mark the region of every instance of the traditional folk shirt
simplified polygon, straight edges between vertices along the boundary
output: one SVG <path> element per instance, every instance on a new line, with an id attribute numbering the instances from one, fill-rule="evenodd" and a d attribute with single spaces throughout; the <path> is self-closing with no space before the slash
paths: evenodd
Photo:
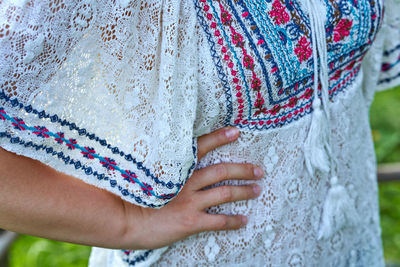
<path id="1" fill-rule="evenodd" d="M 376 164 L 368 117 L 369 108 L 375 92 L 400 84 L 400 2 L 396 0 L 196 0 L 96 1 L 92 0 L 56 1 L 15 0 L 0 2 L 0 145 L 6 150 L 38 160 L 57 170 L 109 191 L 134 204 L 149 208 L 161 208 L 178 194 L 195 169 L 222 162 L 248 162 L 262 166 L 266 174 L 259 183 L 264 190 L 258 199 L 220 205 L 209 209 L 209 213 L 249 215 L 249 224 L 241 230 L 200 233 L 162 249 L 134 251 L 93 248 L 89 266 L 214 266 L 383 266 L 377 195 Z M 209 153 L 197 163 L 197 137 L 227 125 L 239 127 L 242 132 L 238 140 Z M 240 181 L 228 181 L 220 184 L 245 184 Z"/>

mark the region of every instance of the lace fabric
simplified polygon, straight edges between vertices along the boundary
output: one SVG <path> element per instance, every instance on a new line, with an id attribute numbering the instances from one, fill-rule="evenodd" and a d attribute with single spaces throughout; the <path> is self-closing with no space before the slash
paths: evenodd
<path id="1" fill-rule="evenodd" d="M 194 29 L 196 20 L 185 14 L 187 8 L 175 2 L 163 3 L 159 1 L 133 2 L 87 1 L 16 1 L 6 1 L 1 4 L 1 95 L 2 103 L 1 144 L 5 149 L 37 159 L 57 169 L 112 192 L 133 203 L 148 207 L 161 207 L 177 194 L 193 170 L 196 159 L 196 143 L 193 137 L 193 126 L 197 94 L 197 85 L 196 57 L 191 52 L 197 38 L 183 38 Z"/>
<path id="2" fill-rule="evenodd" d="M 338 181 L 348 192 L 359 218 L 357 225 L 352 224 L 349 217 L 337 218 L 345 224 L 325 238 L 318 238 L 325 198 L 330 186 L 329 177 L 322 172 L 310 175 L 305 168 L 304 145 L 310 127 L 314 102 L 312 41 L 309 14 L 302 1 L 205 0 L 165 1 L 58 1 L 3 1 L 0 5 L 1 92 L 0 97 L 0 145 L 7 150 L 39 160 L 58 170 L 110 191 L 135 204 L 157 208 L 164 205 L 177 194 L 196 166 L 196 137 L 227 125 L 235 125 L 241 129 L 241 137 L 233 143 L 219 148 L 205 156 L 195 168 L 200 168 L 221 162 L 250 162 L 264 167 L 265 176 L 259 183 L 264 191 L 258 199 L 221 205 L 210 209 L 209 213 L 244 214 L 249 215 L 249 225 L 238 231 L 201 233 L 159 250 L 134 251 L 93 248 L 90 266 L 266 266 L 383 266 L 377 196 L 376 165 L 368 118 L 369 106 L 375 92 L 400 83 L 400 65 L 399 0 L 322 1 L 327 11 L 326 34 L 329 87 L 330 130 L 332 153 L 338 163 L 337 173 Z M 386 11 L 382 22 L 383 7 Z"/>

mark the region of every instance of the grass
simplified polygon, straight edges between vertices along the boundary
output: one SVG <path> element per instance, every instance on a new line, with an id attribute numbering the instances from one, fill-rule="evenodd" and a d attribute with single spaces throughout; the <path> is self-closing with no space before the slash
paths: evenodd
<path id="1" fill-rule="evenodd" d="M 376 155 L 379 163 L 400 162 L 400 86 L 394 89 L 378 93 L 376 96 L 370 113 L 371 123 L 374 138 Z M 400 181 L 393 182 L 381 183 L 379 187 L 381 221 L 383 242 L 384 246 L 385 258 L 387 262 L 400 266 Z"/>
<path id="2" fill-rule="evenodd" d="M 400 182 L 391 182 L 389 183 L 385 183 L 380 185 L 380 207 L 382 234 L 384 249 L 385 256 L 385 260 L 389 263 L 396 264 L 396 266 L 400 266 Z"/>
<path id="3" fill-rule="evenodd" d="M 393 89 L 377 93 L 370 111 L 370 116 L 371 126 L 373 130 L 373 133 L 377 158 L 379 163 L 400 162 L 400 87 L 398 87 Z"/>
<path id="4" fill-rule="evenodd" d="M 25 235 L 21 235 L 13 244 L 9 252 L 9 266 L 12 267 L 87 267 L 91 247 L 82 246 L 68 243 L 54 241 L 30 236 Z"/>
<path id="5" fill-rule="evenodd" d="M 10 267 L 86 267 L 88 263 L 88 259 L 90 251 L 90 247 L 81 246 L 67 243 L 53 241 L 24 235 L 21 235 L 12 246 L 9 253 L 9 257 Z M 400 162 L 400 87 L 394 89 L 378 93 L 372 106 L 370 115 L 377 157 L 379 163 L 395 162 Z M 400 181 L 383 183 L 379 184 L 382 233 L 385 255 L 385 259 L 392 264 L 400 267 Z"/>

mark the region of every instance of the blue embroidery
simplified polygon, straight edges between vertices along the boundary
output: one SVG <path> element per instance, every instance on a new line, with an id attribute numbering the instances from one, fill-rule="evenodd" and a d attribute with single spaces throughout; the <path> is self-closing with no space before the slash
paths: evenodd
<path id="1" fill-rule="evenodd" d="M 49 147 L 45 145 L 39 145 L 32 142 L 31 141 L 27 142 L 18 137 L 12 137 L 9 133 L 5 132 L 0 132 L 0 138 L 8 138 L 11 144 L 18 144 L 23 146 L 27 148 L 32 147 L 37 151 L 41 150 L 63 161 L 67 165 L 73 165 L 77 171 L 78 170 L 81 169 L 86 175 L 95 177 L 99 180 L 109 181 L 110 186 L 114 188 L 117 187 L 123 196 L 129 196 L 137 202 L 137 203 L 145 205 L 152 208 L 159 208 L 163 206 L 168 203 L 160 205 L 156 205 L 148 203 L 140 198 L 141 197 L 136 196 L 120 186 L 118 186 L 117 181 L 112 179 L 103 173 L 99 173 L 95 171 L 90 167 L 84 165 L 78 160 L 71 159 L 69 156 L 64 155 L 64 153 L 55 151 L 52 147 Z"/>
<path id="2" fill-rule="evenodd" d="M 194 3 L 197 10 L 197 16 L 204 31 L 207 36 L 207 40 L 210 46 L 210 49 L 211 55 L 217 70 L 219 79 L 220 79 L 224 88 L 224 92 L 227 100 L 227 115 L 225 119 L 225 125 L 229 127 L 232 117 L 233 113 L 232 108 L 232 102 L 231 89 L 228 82 L 226 75 L 223 70 L 219 56 L 218 56 L 215 48 L 216 44 L 215 43 L 212 39 L 212 36 L 207 25 L 203 16 L 201 16 L 201 8 L 198 4 L 198 0 L 194 0 Z"/>
<path id="3" fill-rule="evenodd" d="M 230 40 L 226 33 L 225 29 L 222 26 L 220 19 L 218 18 L 218 14 L 216 13 L 215 8 L 212 4 L 212 2 L 213 1 L 209 0 L 210 5 L 214 12 L 216 19 L 217 17 L 218 23 L 222 31 L 229 48 L 233 55 L 236 61 L 240 71 L 240 73 L 244 82 L 245 87 L 246 89 L 246 93 L 249 103 L 251 103 L 251 100 L 249 92 L 250 90 L 247 81 L 245 77 L 245 74 L 240 61 L 237 56 L 236 52 L 232 47 L 229 40 Z M 252 108 L 250 104 L 249 106 L 249 114 L 252 114 L 251 108 Z"/>
<path id="4" fill-rule="evenodd" d="M 378 82 L 378 84 L 387 83 L 391 82 L 396 79 L 400 77 L 400 72 L 398 73 L 393 73 L 393 68 L 400 64 L 400 52 L 395 59 L 394 57 L 395 62 L 384 62 L 381 67 L 381 72 L 384 73 L 388 72 L 391 77 L 384 78 L 380 78 Z M 400 48 L 400 44 L 395 47 L 389 50 L 384 51 L 383 55 L 385 56 L 383 57 L 391 57 L 393 53 L 397 52 Z"/>
<path id="5" fill-rule="evenodd" d="M 223 82 L 228 108 L 225 125 L 234 125 L 244 128 L 261 130 L 283 126 L 311 112 L 312 97 L 306 96 L 313 87 L 313 61 L 310 57 L 311 52 L 310 27 L 308 18 L 302 11 L 298 1 L 286 1 L 268 0 L 263 2 L 258 0 L 230 0 L 224 1 L 210 0 L 204 1 L 194 0 L 198 19 L 207 37 L 213 59 L 220 78 L 223 77 Z M 344 0 L 333 3 L 329 0 L 324 0 L 328 8 L 327 35 L 328 40 L 329 74 L 330 82 L 329 87 L 331 99 L 350 84 L 358 74 L 361 60 L 374 39 L 381 22 L 381 1 L 363 0 L 356 4 L 348 0 Z M 247 71 L 242 67 L 247 56 L 247 48 L 261 72 L 260 79 L 263 79 L 261 91 L 255 91 L 253 81 L 258 79 L 259 72 L 255 73 L 253 68 L 246 66 Z M 233 92 L 237 82 L 226 78 L 234 67 L 236 73 L 240 73 L 240 84 L 238 91 L 237 99 L 233 97 Z M 226 50 L 221 53 L 215 48 L 219 44 L 222 49 L 225 45 L 231 53 L 225 55 L 226 63 L 222 59 Z M 238 45 L 234 46 L 233 41 L 235 37 L 240 38 L 245 37 L 241 44 L 247 42 L 248 46 Z M 275 21 L 275 26 L 272 17 L 280 15 L 287 11 L 292 13 L 285 13 L 285 17 Z M 239 110 L 233 109 L 232 99 L 238 100 Z M 248 80 L 253 75 L 252 88 L 250 90 Z M 259 106 L 264 104 L 264 96 L 268 99 L 266 106 Z M 229 64 L 230 56 L 234 59 Z M 298 51 L 294 52 L 294 44 Z M 300 48 L 304 49 L 304 57 Z M 275 6 L 270 7 L 273 1 Z M 241 85 L 244 90 L 240 92 Z"/>
<path id="6" fill-rule="evenodd" d="M 131 260 L 128 258 L 124 259 L 124 261 L 128 263 L 130 267 L 131 266 L 135 266 L 138 263 L 145 261 L 153 251 L 154 250 L 145 250 L 142 255 L 139 255 L 135 257 L 135 258 Z M 123 250 L 124 252 L 126 251 L 124 250 Z M 130 253 L 132 253 L 131 251 Z"/>
<path id="7" fill-rule="evenodd" d="M 102 157 L 95 153 L 90 153 L 87 148 L 81 146 L 73 139 L 65 139 L 63 133 L 54 133 L 42 126 L 36 126 L 32 127 L 25 124 L 22 119 L 15 117 L 11 117 L 4 112 L 4 108 L 0 107 L 0 119 L 6 120 L 10 121 L 17 130 L 25 131 L 26 130 L 31 131 L 39 137 L 44 138 L 54 137 L 54 138 L 57 143 L 61 143 L 65 142 L 70 150 L 77 149 L 81 150 L 86 157 L 97 158 L 105 168 L 119 171 L 122 175 L 129 176 L 139 185 L 144 193 L 148 195 L 152 195 L 158 199 L 169 200 L 177 194 L 182 187 L 183 183 L 178 184 L 176 192 L 173 194 L 161 195 L 156 195 L 151 186 L 142 182 L 135 177 L 130 176 L 127 171 L 120 168 L 118 166 L 112 159 Z M 0 138 L 8 137 L 13 144 L 17 143 L 26 145 L 25 147 L 33 146 L 36 150 L 44 149 L 49 154 L 56 155 L 67 164 L 74 164 L 76 169 L 83 169 L 86 175 L 94 174 L 99 180 L 109 180 L 111 187 L 117 187 L 123 196 L 129 196 L 134 199 L 138 203 L 142 203 L 147 206 L 155 208 L 164 206 L 166 203 L 158 205 L 149 204 L 120 186 L 116 181 L 95 172 L 92 173 L 92 169 L 89 167 L 84 167 L 80 161 L 74 160 L 68 156 L 64 156 L 62 152 L 56 153 L 53 148 L 48 147 L 44 145 L 38 145 L 31 142 L 26 143 L 18 137 L 13 137 L 9 134 L 5 132 L 0 133 Z M 21 109 L 25 106 L 16 99 L 17 98 L 12 99 L 6 95 L 3 90 L 0 95 L 0 99 L 3 99 L 15 107 L 19 106 Z M 150 176 L 150 171 L 144 167 L 141 162 L 137 162 L 131 155 L 126 155 L 125 160 L 135 162 L 138 169 L 145 170 L 145 175 Z M 39 112 L 30 106 L 26 109 L 42 118 L 51 117 L 43 111 Z M 185 182 L 188 180 L 190 174 L 195 167 L 196 162 L 194 161 L 189 170 Z M 166 183 L 162 183 L 170 189 L 173 188 L 175 184 L 171 182 Z M 107 144 L 105 140 L 100 140 L 100 144 L 109 148 L 111 148 L 111 146 Z M 193 152 L 196 157 L 197 153 L 195 143 L 193 139 Z M 70 124 L 70 129 L 74 129 L 81 130 L 73 123 Z M 66 124 L 65 120 L 60 123 Z M 53 121 L 56 121 L 53 115 Z M 119 148 L 114 147 L 114 150 Z"/>
<path id="8" fill-rule="evenodd" d="M 142 162 L 138 161 L 130 154 L 125 153 L 117 147 L 112 147 L 105 139 L 101 139 L 94 134 L 87 132 L 87 129 L 77 127 L 75 123 L 71 123 L 65 120 L 63 120 L 57 115 L 50 115 L 43 111 L 39 111 L 35 109 L 30 105 L 26 106 L 19 102 L 17 98 L 10 99 L 3 89 L 0 93 L 0 100 L 4 100 L 10 103 L 13 107 L 17 107 L 17 106 L 21 109 L 25 109 L 26 112 L 36 114 L 40 118 L 50 118 L 51 122 L 58 123 L 62 126 L 69 126 L 70 131 L 74 130 L 77 131 L 80 136 L 86 136 L 91 140 L 95 140 L 102 146 L 106 147 L 111 150 L 113 154 L 118 154 L 126 160 L 131 162 L 135 164 L 137 168 L 142 171 L 148 176 L 155 182 L 169 189 L 175 187 L 179 188 L 184 185 L 181 183 L 174 183 L 170 182 L 166 183 L 150 172 L 150 170 L 145 167 Z M 63 141 L 68 143 L 73 146 L 72 142 L 64 138 L 57 138 L 56 141 L 58 142 Z M 36 128 L 31 127 L 27 129 L 36 130 Z M 68 148 L 73 149 L 72 146 Z M 13 118 L 12 121 L 16 122 Z M 52 136 L 56 136 L 54 133 Z"/>
<path id="9" fill-rule="evenodd" d="M 273 98 L 275 94 L 269 80 L 269 74 L 265 66 L 264 61 L 261 57 L 253 40 L 245 25 L 244 25 L 233 4 L 231 0 L 228 1 L 228 2 L 234 14 L 242 29 L 246 35 L 252 50 L 256 55 L 263 72 L 267 88 L 269 101 L 273 105 L 278 104 L 286 101 L 293 96 L 303 91 L 308 87 L 312 86 L 312 81 L 308 81 L 308 84 L 299 90 L 294 90 L 296 84 L 291 84 L 287 89 L 289 90 L 289 94 L 282 97 L 278 99 Z M 252 12 L 247 7 L 242 0 L 235 2 L 242 7 L 243 12 L 248 12 L 248 16 L 245 18 L 250 21 L 250 25 L 257 25 L 253 17 Z M 271 68 L 281 68 L 286 69 L 286 62 L 280 62 L 279 66 L 275 61 L 273 55 L 269 60 L 272 64 Z M 267 42 L 264 42 L 264 44 L 260 46 L 265 50 L 266 54 L 272 54 L 272 52 L 269 48 Z M 263 36 L 259 30 L 259 26 L 254 31 L 259 39 L 265 40 Z M 282 82 L 282 78 L 279 76 L 279 70 L 273 74 L 277 78 L 277 82 Z M 308 78 L 312 72 L 308 72 L 304 80 Z M 270 41 L 271 44 L 275 43 L 279 38 Z M 310 60 L 310 66 L 312 70 L 313 62 L 314 61 Z M 265 36 L 269 36 L 269 31 L 268 33 L 264 31 Z M 297 82 L 303 82 L 303 78 L 302 78 Z M 294 75 L 297 74 L 292 71 L 291 70 L 293 76 Z M 249 115 L 254 113 L 250 111 Z M 291 61 L 286 59 L 289 63 Z M 251 110 L 251 104 L 249 109 Z M 251 120 L 250 116 L 248 120 Z M 258 9 L 254 9 L 258 11 L 259 13 Z"/>
<path id="10" fill-rule="evenodd" d="M 396 79 L 400 78 L 400 72 L 391 77 L 387 78 L 386 78 L 379 80 L 378 84 L 388 83 Z"/>
<path id="11" fill-rule="evenodd" d="M 383 55 L 386 56 L 391 56 L 389 55 L 396 51 L 399 50 L 400 50 L 400 44 L 397 45 L 397 46 L 389 50 L 384 51 Z"/>

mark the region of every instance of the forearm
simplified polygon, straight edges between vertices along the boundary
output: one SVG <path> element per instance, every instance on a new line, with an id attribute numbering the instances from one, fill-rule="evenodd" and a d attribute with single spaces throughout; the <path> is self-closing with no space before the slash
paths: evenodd
<path id="1" fill-rule="evenodd" d="M 0 227 L 13 231 L 63 241 L 88 245 L 112 248 L 123 248 L 126 231 L 124 206 L 121 199 L 113 194 L 85 183 L 73 177 L 59 172 L 37 161 L 11 153 L 0 148 Z"/>

